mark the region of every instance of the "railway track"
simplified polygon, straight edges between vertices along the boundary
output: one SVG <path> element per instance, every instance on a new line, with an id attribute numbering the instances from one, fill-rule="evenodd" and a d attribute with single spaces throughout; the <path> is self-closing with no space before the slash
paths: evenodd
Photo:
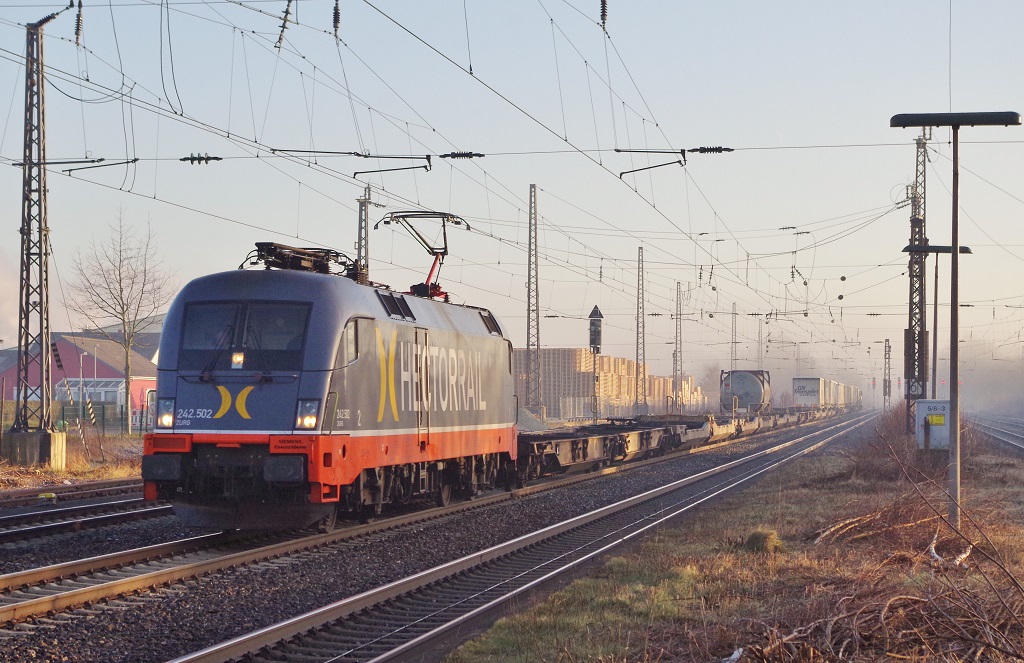
<path id="1" fill-rule="evenodd" d="M 173 511 L 171 505 L 161 504 L 156 505 L 139 498 L 79 506 L 56 508 L 4 516 L 0 516 L 0 543 L 22 540 L 145 519 L 170 515 Z"/>
<path id="2" fill-rule="evenodd" d="M 0 576 L 0 624 L 17 622 L 52 613 L 244 565 L 315 549 L 388 529 L 406 526 L 455 514 L 585 480 L 597 475 L 575 475 L 570 477 L 509 492 L 498 492 L 448 507 L 424 510 L 363 525 L 354 526 L 326 534 L 290 533 L 278 535 L 267 545 L 268 536 L 259 537 L 241 534 L 214 534 Z M 605 469 L 597 474 L 610 474 L 633 466 Z"/>
<path id="3" fill-rule="evenodd" d="M 19 507 L 28 507 L 40 505 L 40 500 L 62 502 L 121 496 L 142 496 L 142 483 L 139 478 L 125 479 L 96 481 L 65 485 L 44 486 L 36 488 L 20 489 L 0 492 L 0 509 L 11 509 Z M 53 497 L 40 497 L 45 495 Z"/>
<path id="4" fill-rule="evenodd" d="M 998 440 L 1024 452 L 1024 421 L 1002 417 L 984 417 L 974 416 L 972 425 L 980 432 L 994 439 Z"/>
<path id="5" fill-rule="evenodd" d="M 663 525 L 708 500 L 733 489 L 793 459 L 817 449 L 877 416 L 872 413 L 796 438 L 658 488 L 437 567 L 177 659 L 173 663 L 219 663 L 225 661 L 379 661 L 421 658 L 455 629 L 472 621 L 489 617 L 525 593 L 539 587 L 622 544 Z"/>
<path id="6" fill-rule="evenodd" d="M 425 521 L 453 516 L 465 510 L 476 509 L 624 471 L 639 470 L 651 464 L 721 447 L 729 443 L 725 442 L 667 456 L 602 469 L 593 473 L 571 475 L 508 492 L 498 491 L 443 508 L 423 510 L 325 534 L 310 535 L 295 533 L 271 541 L 238 534 L 224 538 L 213 536 L 200 537 L 0 576 L 0 624 L 24 621 L 40 615 L 58 612 L 143 590 L 175 583 L 240 566 L 320 548 L 377 532 L 415 525 Z"/>

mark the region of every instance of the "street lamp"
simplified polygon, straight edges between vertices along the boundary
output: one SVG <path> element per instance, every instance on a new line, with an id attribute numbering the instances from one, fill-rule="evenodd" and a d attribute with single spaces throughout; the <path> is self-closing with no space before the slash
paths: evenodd
<path id="1" fill-rule="evenodd" d="M 940 113 L 898 114 L 891 117 L 890 126 L 899 128 L 947 126 L 952 128 L 952 158 L 953 166 L 952 189 L 951 246 L 959 247 L 958 211 L 959 207 L 959 172 L 958 153 L 959 131 L 961 126 L 1018 126 L 1022 123 L 1020 112 L 974 112 L 970 113 Z M 951 250 L 950 319 L 950 413 L 949 452 L 950 456 L 949 487 L 950 496 L 949 519 L 951 525 L 958 530 L 960 522 L 960 443 L 958 318 L 959 302 L 958 282 L 959 270 L 959 253 Z"/>
<path id="2" fill-rule="evenodd" d="M 936 258 L 934 267 L 933 310 L 932 348 L 932 373 L 931 377 L 932 387 L 932 392 L 931 396 L 934 401 L 937 397 L 937 374 L 938 312 L 938 274 L 939 264 Z M 902 251 L 909 253 L 926 253 L 947 254 L 952 252 L 952 247 L 944 245 L 908 245 Z M 969 247 L 961 245 L 959 249 L 959 254 L 974 254 Z"/>

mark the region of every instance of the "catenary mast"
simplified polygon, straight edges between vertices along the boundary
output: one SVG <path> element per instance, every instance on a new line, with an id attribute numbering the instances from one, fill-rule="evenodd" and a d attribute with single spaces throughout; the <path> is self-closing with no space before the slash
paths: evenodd
<path id="1" fill-rule="evenodd" d="M 539 416 L 542 408 L 540 342 L 540 327 L 538 273 L 538 231 L 537 224 L 538 218 L 536 185 L 531 183 L 529 191 L 529 230 L 527 300 L 527 379 L 525 405 L 528 410 Z"/>
<path id="2" fill-rule="evenodd" d="M 909 265 L 909 322 L 905 334 L 904 347 L 906 414 L 906 432 L 912 432 L 914 424 L 914 405 L 916 400 L 926 396 L 928 356 L 928 334 L 926 326 L 926 265 L 927 253 L 923 251 L 910 252 Z M 925 182 L 926 174 L 928 130 L 923 128 L 921 136 L 916 139 L 916 162 L 914 182 L 909 192 L 911 207 L 911 225 L 910 246 L 923 246 L 928 244 L 925 219 Z"/>
<path id="3" fill-rule="evenodd" d="M 51 349 L 49 315 L 48 266 L 49 248 L 46 193 L 44 78 L 42 27 L 56 17 L 55 13 L 26 26 L 25 112 L 24 123 L 23 186 L 19 307 L 18 363 L 13 431 L 26 432 L 50 431 L 53 427 L 51 408 Z"/>
<path id="4" fill-rule="evenodd" d="M 638 249 L 638 274 L 637 297 L 636 330 L 635 402 L 634 411 L 636 415 L 647 415 L 646 371 L 645 352 L 644 270 L 643 261 L 643 249 L 641 245 Z"/>

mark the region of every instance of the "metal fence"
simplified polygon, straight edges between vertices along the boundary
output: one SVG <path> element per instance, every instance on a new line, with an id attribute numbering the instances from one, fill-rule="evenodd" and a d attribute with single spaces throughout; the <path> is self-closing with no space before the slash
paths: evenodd
<path id="1" fill-rule="evenodd" d="M 80 426 L 87 432 L 93 430 L 99 431 L 102 435 L 111 434 L 124 434 L 128 431 L 125 409 L 123 405 L 110 404 L 94 405 L 93 410 L 94 421 L 87 408 L 85 412 L 79 405 L 61 404 L 59 408 L 59 416 L 55 422 L 55 426 L 58 430 L 70 433 L 77 434 Z M 153 424 L 152 412 L 144 408 L 140 410 L 133 410 L 131 414 L 131 427 L 132 433 L 141 435 L 152 430 Z"/>

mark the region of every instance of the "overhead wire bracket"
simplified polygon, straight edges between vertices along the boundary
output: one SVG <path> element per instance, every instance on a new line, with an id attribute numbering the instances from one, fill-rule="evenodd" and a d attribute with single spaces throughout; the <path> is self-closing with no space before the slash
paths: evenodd
<path id="1" fill-rule="evenodd" d="M 75 171 L 105 167 L 134 164 L 141 160 L 138 157 L 128 160 L 109 163 L 97 163 L 97 165 L 84 166 L 76 168 L 63 169 L 62 172 L 71 174 L 70 173 Z M 101 158 L 96 160 L 98 162 L 102 162 L 105 160 Z"/>

